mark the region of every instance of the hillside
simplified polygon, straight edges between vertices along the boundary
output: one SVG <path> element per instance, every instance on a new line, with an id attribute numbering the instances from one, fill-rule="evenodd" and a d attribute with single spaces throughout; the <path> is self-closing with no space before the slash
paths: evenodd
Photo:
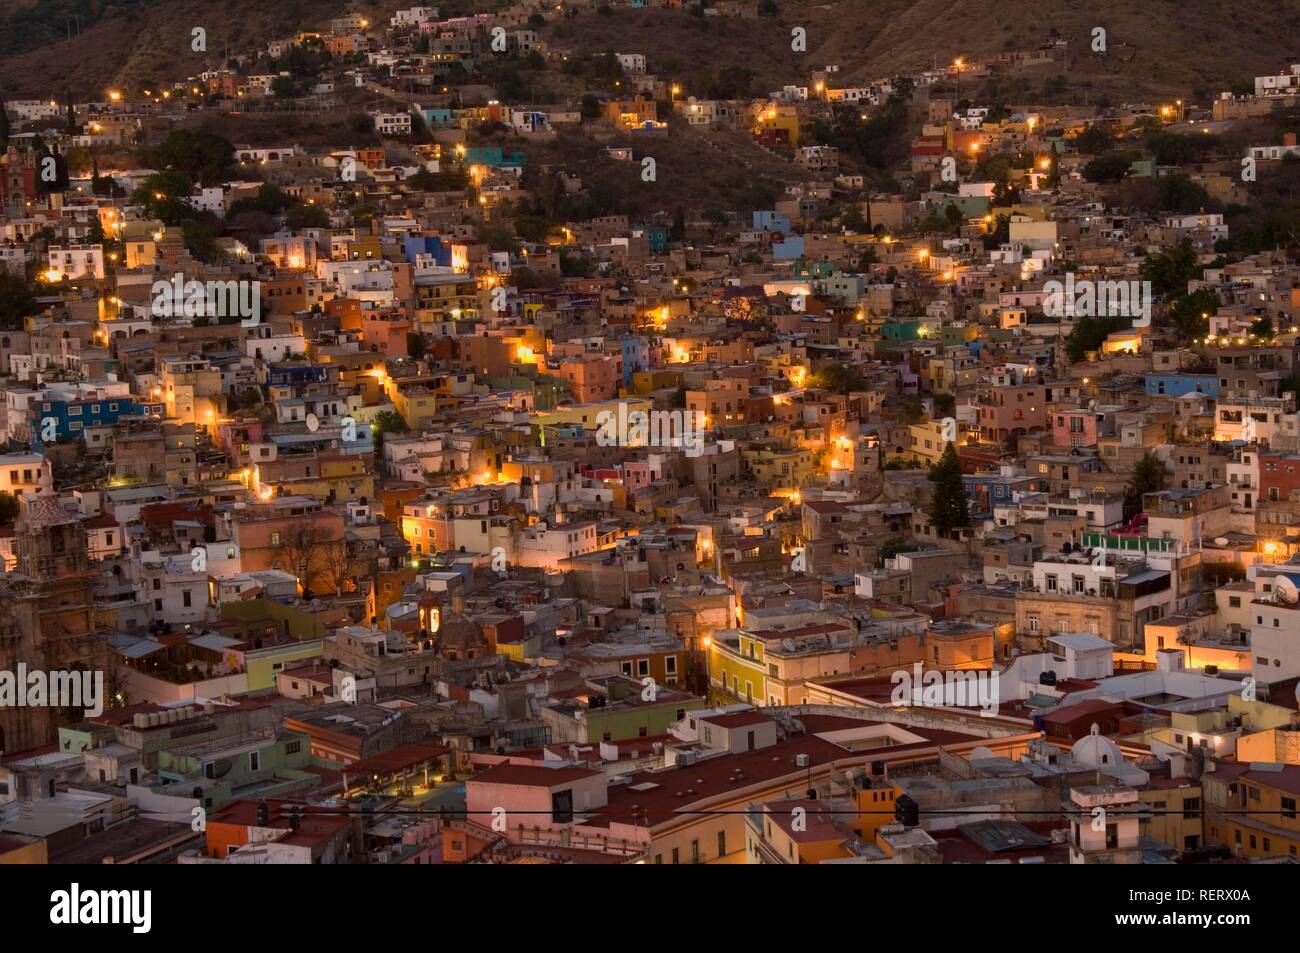
<path id="1" fill-rule="evenodd" d="M 25 17 L 41 12 L 43 23 L 57 18 L 64 6 L 81 6 L 45 0 L 0 5 L 0 35 L 8 35 L 0 62 L 0 90 L 5 98 L 32 98 L 70 90 L 77 98 L 101 96 L 108 87 L 151 79 L 175 79 L 222 65 L 227 54 L 246 52 L 269 39 L 288 35 L 298 28 L 318 28 L 324 21 L 354 6 L 343 0 L 291 0 L 283 5 L 241 0 L 228 0 L 216 5 L 197 0 L 147 0 L 124 6 L 108 6 L 94 23 L 83 17 L 83 30 L 69 39 L 62 24 L 57 28 L 54 41 L 31 47 L 41 37 L 15 38 L 13 32 Z M 191 51 L 191 30 L 198 25 L 207 30 L 207 53 Z M 364 6 L 367 11 L 394 8 L 400 4 L 390 3 Z"/>
<path id="2" fill-rule="evenodd" d="M 1199 99 L 1300 58 L 1300 0 L 1248 6 L 1225 0 L 1156 0 L 1139 6 L 1107 0 L 1084 7 L 1065 0 L 1044 0 L 1029 7 L 991 0 L 779 0 L 779 16 L 745 20 L 694 16 L 684 10 L 614 8 L 610 16 L 591 12 L 549 19 L 541 34 L 553 47 L 591 53 L 641 51 L 649 56 L 651 70 L 689 81 L 730 67 L 750 71 L 755 93 L 805 79 L 812 69 L 838 63 L 844 81 L 875 78 L 949 62 L 955 56 L 990 58 L 1009 49 L 1026 50 L 1041 46 L 1053 29 L 1071 41 L 1066 101 L 1111 93 L 1125 97 L 1177 95 Z M 6 98 L 24 98 L 69 88 L 78 96 L 90 96 L 113 84 L 191 72 L 220 64 L 227 52 L 245 52 L 258 42 L 303 28 L 318 28 L 339 12 L 356 9 L 379 20 L 404 4 L 390 0 L 291 0 L 283 5 L 237 0 L 214 5 L 195 0 L 122 0 L 107 4 L 85 0 L 0 0 L 0 90 Z M 1015 98 L 1035 96 L 1057 70 L 1051 67 L 1020 72 L 1003 93 Z M 796 25 L 808 30 L 808 53 L 798 55 L 790 50 L 790 30 Z M 208 29 L 208 53 L 190 52 L 190 30 L 197 25 Z M 1110 51 L 1101 57 L 1088 49 L 1092 30 L 1105 27 Z M 495 0 L 465 0 L 459 7 L 489 9 L 501 5 Z M 71 17 L 81 17 L 81 33 L 67 37 Z"/>
<path id="3" fill-rule="evenodd" d="M 1129 99 L 1147 95 L 1209 95 L 1300 58 L 1300 0 L 1283 0 L 1256 8 L 1219 0 L 1184 3 L 1162 0 L 1138 6 L 1110 1 L 1082 6 L 1063 0 L 1043 0 L 1029 8 L 997 0 L 879 0 L 869 4 L 856 0 L 781 0 L 779 16 L 754 20 L 694 17 L 685 11 L 616 9 L 612 17 L 589 13 L 548 25 L 542 33 L 554 46 L 586 52 L 644 52 L 652 70 L 687 77 L 733 65 L 751 70 L 759 92 L 807 76 L 812 69 L 838 63 L 844 82 L 883 77 L 949 62 L 956 56 L 987 60 L 1006 50 L 1028 50 L 1043 45 L 1052 29 L 1070 40 L 1069 81 L 1080 96 L 1085 83 L 1098 93 L 1113 92 Z M 1031 96 L 1055 70 L 1041 69 L 1022 72 L 1018 89 Z M 808 53 L 801 55 L 790 51 L 790 30 L 797 25 L 807 29 Z M 1102 57 L 1088 49 L 1094 27 L 1106 29 L 1109 51 Z"/>

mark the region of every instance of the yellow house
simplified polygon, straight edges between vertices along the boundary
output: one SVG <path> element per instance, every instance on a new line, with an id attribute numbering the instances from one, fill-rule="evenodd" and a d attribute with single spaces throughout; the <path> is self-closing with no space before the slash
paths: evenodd
<path id="1" fill-rule="evenodd" d="M 680 371 L 665 369 L 655 369 L 657 370 L 634 372 L 632 376 L 632 393 L 641 396 L 648 396 L 656 391 L 680 386 L 683 376 Z"/>
<path id="2" fill-rule="evenodd" d="M 894 822 L 894 806 L 900 792 L 893 784 L 873 778 L 868 786 L 855 788 L 846 800 L 827 801 L 803 799 L 787 799 L 763 803 L 761 816 L 750 822 L 751 862 L 794 864 L 815 864 L 834 859 L 854 856 L 850 846 L 856 834 L 864 842 L 873 843 L 880 828 Z M 761 830 L 754 830 L 754 825 L 761 825 Z"/>
<path id="3" fill-rule="evenodd" d="M 1285 765 L 1279 770 L 1259 770 L 1249 762 L 1239 761 L 1215 763 L 1215 770 L 1202 775 L 1206 810 L 1204 821 L 1206 846 L 1226 846 L 1245 858 L 1278 857 L 1300 858 L 1300 813 L 1296 810 L 1300 797 L 1300 765 Z"/>
<path id="4" fill-rule="evenodd" d="M 373 498 L 375 486 L 373 474 L 365 470 L 365 459 L 355 455 L 329 457 L 321 456 L 316 458 L 320 472 L 313 476 L 280 475 L 274 462 L 254 469 L 252 485 L 255 490 L 267 485 L 279 488 L 284 492 L 324 501 L 332 499 L 340 503 Z"/>
<path id="5" fill-rule="evenodd" d="M 594 431 L 599 429 L 603 420 L 609 419 L 602 415 L 612 414 L 615 420 L 622 419 L 630 421 L 633 413 L 649 413 L 654 407 L 652 400 L 635 397 L 614 400 L 572 405 L 534 413 L 529 416 L 529 426 L 535 430 L 544 446 L 545 440 L 543 428 L 580 426 L 585 430 Z"/>
<path id="6" fill-rule="evenodd" d="M 478 317 L 480 300 L 477 282 L 472 276 L 465 275 L 429 280 L 417 280 L 415 285 L 416 303 L 416 319 L 420 331 L 429 330 L 427 324 Z"/>
<path id="7" fill-rule="evenodd" d="M 769 448 L 742 451 L 742 457 L 757 482 L 770 486 L 785 487 L 795 487 L 805 484 L 815 475 L 816 454 L 808 449 Z"/>
<path id="8" fill-rule="evenodd" d="M 933 464 L 939 461 L 946 445 L 943 436 L 943 427 L 942 420 L 933 420 L 909 425 L 910 456 L 928 464 Z M 965 442 L 967 433 L 966 425 L 958 423 L 955 443 L 960 446 Z"/>
<path id="9" fill-rule="evenodd" d="M 391 388 L 390 393 L 396 412 L 400 414 L 410 428 L 418 431 L 429 425 L 437 415 L 438 401 L 435 392 L 423 386 L 418 385 L 405 388 Z"/>
<path id="10" fill-rule="evenodd" d="M 717 694 L 725 695 L 729 700 L 742 701 L 760 706 L 764 705 L 767 697 L 765 651 L 764 643 L 740 630 L 723 630 L 714 634 L 709 649 L 709 672 L 711 684 Z"/>
<path id="11" fill-rule="evenodd" d="M 363 260 L 380 260 L 383 256 L 381 242 L 377 236 L 368 236 L 348 242 L 347 249 L 348 260 L 354 261 Z"/>
<path id="12" fill-rule="evenodd" d="M 1143 807 L 1149 811 L 1141 820 L 1141 834 L 1163 842 L 1180 850 L 1204 846 L 1201 804 L 1202 788 L 1201 783 L 1182 778 L 1178 779 L 1153 779 L 1152 785 L 1138 790 L 1139 799 Z"/>

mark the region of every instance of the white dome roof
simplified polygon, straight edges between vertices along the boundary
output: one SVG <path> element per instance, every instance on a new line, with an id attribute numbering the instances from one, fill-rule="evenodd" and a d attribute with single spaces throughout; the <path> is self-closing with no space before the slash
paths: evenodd
<path id="1" fill-rule="evenodd" d="M 1099 726 L 1094 722 L 1089 735 L 1076 741 L 1071 750 L 1071 756 L 1077 762 L 1088 767 L 1097 768 L 1124 764 L 1124 758 L 1118 745 L 1110 739 L 1100 734 Z"/>

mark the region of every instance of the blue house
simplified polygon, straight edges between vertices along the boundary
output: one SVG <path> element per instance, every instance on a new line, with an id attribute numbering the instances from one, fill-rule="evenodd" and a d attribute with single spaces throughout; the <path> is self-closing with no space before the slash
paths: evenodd
<path id="1" fill-rule="evenodd" d="M 164 414 L 165 406 L 162 401 L 142 401 L 134 397 L 95 398 L 73 400 L 53 399 L 34 401 L 28 410 L 28 422 L 32 437 L 31 444 L 35 450 L 62 438 L 75 439 L 83 436 L 86 429 L 113 425 L 120 418 Z"/>
<path id="2" fill-rule="evenodd" d="M 630 388 L 632 384 L 633 373 L 649 370 L 649 340 L 639 336 L 624 337 L 620 342 L 623 368 L 623 386 Z"/>
<path id="3" fill-rule="evenodd" d="M 828 278 L 834 274 L 834 265 L 829 262 L 812 262 L 800 261 L 796 266 L 793 273 L 793 277 L 797 278 L 814 280 Z"/>
<path id="4" fill-rule="evenodd" d="M 795 260 L 804 257 L 804 240 L 802 236 L 790 236 L 782 241 L 772 243 L 772 253 L 775 260 Z"/>
<path id="5" fill-rule="evenodd" d="M 665 254 L 669 248 L 669 231 L 667 227 L 651 225 L 639 226 L 647 238 L 650 252 L 655 255 Z"/>
<path id="6" fill-rule="evenodd" d="M 502 147 L 481 146 L 468 149 L 465 158 L 466 163 L 472 165 L 483 165 L 495 168 L 506 167 L 522 167 L 525 163 L 525 154 L 519 150 L 506 155 Z"/>
<path id="7" fill-rule="evenodd" d="M 449 108 L 427 108 L 422 111 L 425 123 L 431 129 L 437 128 L 444 129 L 451 128 L 454 124 L 454 112 Z"/>
<path id="8" fill-rule="evenodd" d="M 406 260 L 411 263 L 415 263 L 419 255 L 430 255 L 438 266 L 450 267 L 452 263 L 452 253 L 450 245 L 445 243 L 440 236 L 409 236 L 404 239 L 403 248 L 403 253 Z"/>
<path id="9" fill-rule="evenodd" d="M 791 223 L 785 216 L 774 210 L 755 210 L 753 214 L 753 228 L 757 230 L 786 233 L 791 230 Z"/>
<path id="10" fill-rule="evenodd" d="M 1207 374 L 1150 374 L 1145 377 L 1145 393 L 1149 396 L 1165 396 L 1178 397 L 1197 395 L 1217 399 L 1219 394 L 1219 380 L 1216 376 Z"/>

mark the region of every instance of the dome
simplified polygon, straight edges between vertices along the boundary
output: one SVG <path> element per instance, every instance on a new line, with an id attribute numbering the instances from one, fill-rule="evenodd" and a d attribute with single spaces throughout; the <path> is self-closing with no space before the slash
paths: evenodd
<path id="1" fill-rule="evenodd" d="M 1077 762 L 1087 767 L 1096 768 L 1126 764 L 1120 748 L 1114 741 L 1100 734 L 1099 726 L 1093 722 L 1089 735 L 1076 741 L 1071 750 L 1071 756 Z"/>

